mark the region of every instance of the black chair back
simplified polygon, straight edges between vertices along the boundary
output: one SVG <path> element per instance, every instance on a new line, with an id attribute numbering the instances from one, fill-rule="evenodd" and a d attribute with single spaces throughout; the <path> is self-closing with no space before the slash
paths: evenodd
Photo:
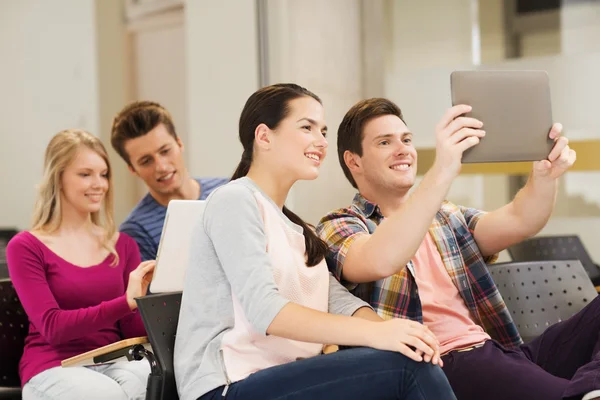
<path id="1" fill-rule="evenodd" d="M 503 298 L 524 341 L 528 342 L 543 333 L 546 328 L 558 322 L 568 319 L 587 305 L 598 295 L 581 263 L 577 260 L 564 261 L 559 259 L 554 261 L 522 262 L 501 263 L 488 265 L 491 275 Z"/>
<path id="2" fill-rule="evenodd" d="M 178 396 L 175 381 L 173 362 L 173 354 L 175 342 L 175 337 L 178 323 L 182 292 L 152 294 L 136 299 L 153 351 L 162 369 L 162 392 L 161 399 L 172 399 L 177 400 Z"/>
<path id="3" fill-rule="evenodd" d="M 6 247 L 11 238 L 19 232 L 15 229 L 0 229 L 0 279 L 4 279 L 9 277 L 8 272 L 8 268 L 6 260 Z"/>
<path id="4" fill-rule="evenodd" d="M 20 393 L 20 379 L 18 371 L 19 362 L 23 352 L 25 339 L 28 333 L 29 323 L 27 316 L 24 311 L 10 279 L 0 279 L 0 354 L 2 354 L 0 365 L 0 386 L 4 389 L 0 391 L 5 393 L 0 396 L 0 398 L 12 398 L 4 395 L 9 392 L 16 392 Z"/>
<path id="5" fill-rule="evenodd" d="M 9 278 L 8 267 L 7 263 L 3 262 L 0 261 L 0 279 L 7 279 Z"/>
<path id="6" fill-rule="evenodd" d="M 567 236 L 542 236 L 529 239 L 509 248 L 508 251 L 512 259 L 517 262 L 530 261 L 557 260 L 579 260 L 587 273 L 592 282 L 596 286 L 600 286 L 600 267 L 594 263 L 577 234 Z"/>

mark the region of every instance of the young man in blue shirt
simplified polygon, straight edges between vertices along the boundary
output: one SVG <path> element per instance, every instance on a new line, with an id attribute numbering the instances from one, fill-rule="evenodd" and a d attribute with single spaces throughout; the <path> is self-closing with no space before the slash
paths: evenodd
<path id="1" fill-rule="evenodd" d="M 174 199 L 203 200 L 217 187 L 229 181 L 229 178 L 191 178 L 185 165 L 183 157 L 184 145 L 178 136 L 170 113 L 158 103 L 147 101 L 138 101 L 128 105 L 114 118 L 111 135 L 111 144 L 127 164 L 130 171 L 142 179 L 148 188 L 149 193 L 140 201 L 121 225 L 119 230 L 133 237 L 140 249 L 142 260 L 156 259 L 157 252 L 168 203 Z"/>

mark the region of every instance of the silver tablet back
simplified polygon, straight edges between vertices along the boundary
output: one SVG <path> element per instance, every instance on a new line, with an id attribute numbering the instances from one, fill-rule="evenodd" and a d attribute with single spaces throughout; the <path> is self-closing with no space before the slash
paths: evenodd
<path id="1" fill-rule="evenodd" d="M 533 161 L 546 159 L 552 149 L 553 141 L 549 139 L 548 135 L 553 124 L 549 80 L 546 71 L 456 71 L 451 74 L 452 105 L 465 104 L 472 106 L 472 111 L 466 115 L 483 121 L 486 135 L 479 144 L 464 152 L 462 163 Z"/>

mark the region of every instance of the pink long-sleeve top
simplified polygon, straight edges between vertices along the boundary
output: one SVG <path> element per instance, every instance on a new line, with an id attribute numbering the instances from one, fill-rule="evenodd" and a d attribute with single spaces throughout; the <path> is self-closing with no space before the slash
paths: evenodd
<path id="1" fill-rule="evenodd" d="M 138 247 L 134 240 L 121 232 L 116 244 L 119 261 L 117 265 L 111 266 L 112 258 L 111 254 L 99 264 L 83 268 L 68 262 L 60 257 L 29 232 L 21 232 L 12 239 L 7 247 L 6 253 L 10 277 L 30 322 L 29 330 L 19 368 L 22 386 L 26 384 L 32 377 L 45 370 L 60 365 L 62 360 L 127 338 L 147 335 L 138 311 L 130 311 L 125 294 L 130 272 L 140 264 L 140 256 Z"/>

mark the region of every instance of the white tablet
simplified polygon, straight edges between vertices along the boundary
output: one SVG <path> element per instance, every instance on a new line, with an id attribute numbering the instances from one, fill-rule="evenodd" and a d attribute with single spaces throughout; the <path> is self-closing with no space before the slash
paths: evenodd
<path id="1" fill-rule="evenodd" d="M 168 205 L 158 250 L 155 269 L 149 290 L 154 293 L 182 291 L 185 274 L 185 268 L 187 267 L 193 243 L 193 231 L 201 222 L 206 201 L 194 200 L 171 200 Z"/>

